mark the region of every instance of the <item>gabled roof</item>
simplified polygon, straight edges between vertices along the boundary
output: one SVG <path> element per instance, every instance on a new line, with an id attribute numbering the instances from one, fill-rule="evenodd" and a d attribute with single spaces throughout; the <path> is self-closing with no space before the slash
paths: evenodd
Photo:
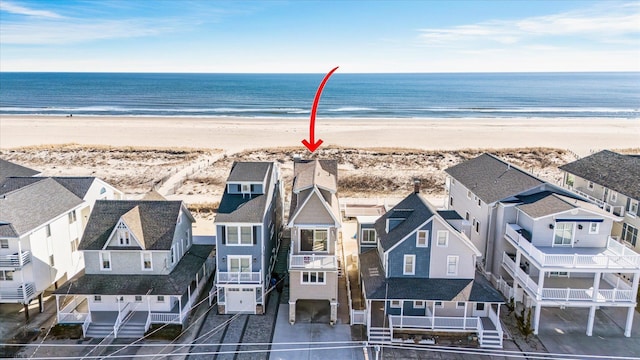
<path id="1" fill-rule="evenodd" d="M 146 193 L 145 193 L 141 200 L 152 201 L 162 201 L 167 200 L 167 199 L 155 190 L 154 191 L 153 189 Z"/>
<path id="2" fill-rule="evenodd" d="M 130 212 L 137 207 L 139 214 L 139 221 L 144 240 L 145 250 L 169 250 L 172 244 L 178 217 L 183 206 L 182 201 L 152 201 L 130 200 L 98 200 L 95 204 L 79 246 L 79 250 L 99 250 L 103 249 L 114 229 L 122 217 L 129 213 L 128 217 L 133 217 Z"/>
<path id="3" fill-rule="evenodd" d="M 368 300 L 397 299 L 407 299 L 439 301 L 461 301 L 484 302 L 504 302 L 503 296 L 481 275 L 476 272 L 475 279 L 447 279 L 403 278 L 385 278 L 385 274 L 378 254 L 377 249 L 371 249 L 359 255 L 361 276 L 364 286 L 365 295 Z"/>
<path id="4" fill-rule="evenodd" d="M 48 178 L 44 177 L 6 177 L 0 184 L 0 195 L 8 193 Z"/>
<path id="5" fill-rule="evenodd" d="M 189 286 L 213 249 L 212 245 L 192 245 L 169 275 L 123 275 L 101 274 L 85 274 L 74 277 L 56 290 L 53 294 L 100 295 L 181 295 L 186 292 Z"/>
<path id="6" fill-rule="evenodd" d="M 11 224 L 14 232 L 18 235 L 22 235 L 39 227 L 47 223 L 53 219 L 70 211 L 81 205 L 84 201 L 75 195 L 53 179 L 49 178 L 44 178 L 38 181 L 9 192 L 4 193 L 0 197 L 0 223 Z M 2 230 L 9 232 L 9 230 Z"/>
<path id="7" fill-rule="evenodd" d="M 6 160 L 0 158 L 0 182 L 2 182 L 5 178 L 10 177 L 27 177 L 34 176 L 40 174 L 40 172 L 26 167 Z"/>
<path id="8" fill-rule="evenodd" d="M 376 221 L 374 226 L 379 237 L 381 246 L 385 251 L 388 250 L 412 232 L 419 226 L 433 216 L 436 212 L 418 193 L 412 193 L 404 199 L 388 212 L 383 215 Z M 401 223 L 388 232 L 386 231 L 387 219 L 392 218 L 405 219 Z"/>
<path id="9" fill-rule="evenodd" d="M 294 163 L 294 175 L 293 192 L 298 193 L 301 191 L 314 186 L 327 190 L 334 193 L 337 191 L 337 160 L 305 160 L 297 159 Z"/>
<path id="10" fill-rule="evenodd" d="M 530 189 L 545 183 L 543 181 L 528 173 L 488 153 L 485 153 L 475 158 L 468 160 L 445 170 L 449 175 L 462 184 L 480 198 L 484 202 L 490 204 L 519 194 Z"/>
<path id="11" fill-rule="evenodd" d="M 261 223 L 268 205 L 269 188 L 274 185 L 271 183 L 272 173 L 274 170 L 274 163 L 270 162 L 254 162 L 246 163 L 238 162 L 233 165 L 232 174 L 237 168 L 234 181 L 259 181 L 250 179 L 257 178 L 256 174 L 262 177 L 261 181 L 266 177 L 267 179 L 263 193 L 251 195 L 245 194 L 229 194 L 226 186 L 221 200 L 215 220 L 216 223 L 225 222 L 256 223 Z M 239 174 L 245 174 L 248 176 L 247 180 L 240 180 Z M 266 174 L 262 172 L 266 169 Z M 230 174 L 229 178 L 233 177 Z M 227 182 L 232 181 L 228 179 Z"/>
<path id="12" fill-rule="evenodd" d="M 615 221 L 620 220 L 616 216 L 601 209 L 597 206 L 591 203 L 572 197 L 549 191 L 544 191 L 530 195 L 517 197 L 517 201 L 521 202 L 517 208 L 529 216 L 534 219 L 570 211 L 574 209 L 581 209 L 606 217 L 611 218 Z"/>
<path id="13" fill-rule="evenodd" d="M 232 168 L 226 182 L 262 182 L 271 171 L 273 164 L 272 162 L 233 162 Z"/>
<path id="14" fill-rule="evenodd" d="M 608 150 L 604 150 L 591 155 L 559 167 L 562 170 L 597 184 L 601 185 L 632 198 L 638 200 L 640 199 L 640 157 L 636 156 L 619 154 Z"/>
<path id="15" fill-rule="evenodd" d="M 95 177 L 51 177 L 49 178 L 54 180 L 63 186 L 68 190 L 83 200 L 91 186 L 96 179 Z M 48 177 L 7 177 L 0 185 L 0 194 L 6 193 L 48 178 Z"/>

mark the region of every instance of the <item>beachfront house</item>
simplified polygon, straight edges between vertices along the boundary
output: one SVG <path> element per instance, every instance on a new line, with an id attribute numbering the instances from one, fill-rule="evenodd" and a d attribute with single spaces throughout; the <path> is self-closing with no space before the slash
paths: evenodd
<path id="1" fill-rule="evenodd" d="M 621 222 L 614 223 L 611 235 L 632 247 L 638 252 L 640 248 L 640 243 L 638 235 L 640 227 L 640 155 L 626 155 L 604 150 L 559 167 L 564 173 L 563 186 L 580 195 L 587 198 L 605 210 L 622 218 Z"/>
<path id="2" fill-rule="evenodd" d="M 21 303 L 25 305 L 25 315 L 28 319 L 28 305 L 33 299 L 38 298 L 42 312 L 42 295 L 45 290 L 54 289 L 79 272 L 84 268 L 84 261 L 78 246 L 90 212 L 97 197 L 113 199 L 122 196 L 121 192 L 99 179 L 91 177 L 82 178 L 70 177 L 6 177 L 0 184 L 0 303 Z M 17 176 L 17 171 L 9 173 Z M 33 171 L 28 174 L 38 175 Z M 27 175 L 23 170 L 20 174 Z"/>
<path id="3" fill-rule="evenodd" d="M 375 342 L 400 341 L 406 340 L 431 343 L 434 333 L 476 333 L 481 347 L 502 347 L 502 330 L 499 318 L 499 306 L 505 299 L 486 279 L 476 272 L 476 260 L 481 254 L 468 238 L 469 224 L 453 210 L 437 210 L 421 196 L 417 185 L 416 190 L 375 222 L 376 246 L 359 254 L 359 269 L 366 306 L 368 340 Z"/>
<path id="4" fill-rule="evenodd" d="M 283 205 L 279 165 L 274 162 L 234 162 L 230 172 L 215 220 L 217 237 L 216 244 L 217 270 L 213 286 L 217 290 L 218 310 L 219 314 L 241 313 L 264 314 L 268 291 L 279 245 L 279 234 L 281 230 Z"/>
<path id="5" fill-rule="evenodd" d="M 192 233 L 193 216 L 181 201 L 152 201 L 98 200 L 95 204 L 79 247 L 85 257 L 85 272 L 73 278 L 55 291 L 58 323 L 82 323 L 83 335 L 89 337 L 140 337 L 154 324 L 184 324 L 191 308 L 214 269 L 213 244 L 194 244 Z"/>
<path id="6" fill-rule="evenodd" d="M 449 198 L 448 205 L 471 223 L 471 241 L 483 247 L 482 271 L 505 296 L 528 307 L 535 307 L 533 318 L 534 333 L 538 333 L 541 307 L 572 307 L 590 309 L 586 334 L 591 336 L 596 309 L 600 306 L 628 307 L 625 335 L 629 337 L 635 298 L 632 294 L 637 290 L 640 259 L 636 253 L 620 244 L 609 236 L 614 222 L 621 220 L 618 216 L 602 209 L 568 190 L 546 182 L 490 154 L 484 154 L 445 170 L 449 177 L 446 183 Z"/>
<path id="7" fill-rule="evenodd" d="M 289 262 L 289 321 L 293 324 L 296 320 L 296 306 L 299 301 L 314 300 L 323 300 L 330 309 L 330 323 L 334 325 L 337 319 L 338 293 L 338 263 L 337 248 L 339 232 L 341 225 L 340 209 L 337 194 L 337 160 L 306 160 L 294 158 L 294 175 L 288 224 L 291 234 L 291 244 Z"/>

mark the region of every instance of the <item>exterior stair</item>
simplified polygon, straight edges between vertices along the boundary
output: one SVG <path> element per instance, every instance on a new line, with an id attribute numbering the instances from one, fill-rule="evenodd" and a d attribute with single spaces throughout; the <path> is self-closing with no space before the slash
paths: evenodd
<path id="1" fill-rule="evenodd" d="M 369 342 L 372 343 L 390 343 L 392 339 L 391 338 L 391 330 L 388 328 L 371 328 L 369 331 Z"/>
<path id="2" fill-rule="evenodd" d="M 497 331 L 484 331 L 482 335 L 482 339 L 479 345 L 483 348 L 503 348 L 502 337 L 502 333 Z"/>
<path id="3" fill-rule="evenodd" d="M 106 338 L 113 335 L 113 324 L 103 323 L 91 323 L 88 328 L 86 333 L 86 337 L 97 338 Z"/>
<path id="4" fill-rule="evenodd" d="M 285 281 L 283 291 L 280 298 L 280 303 L 284 304 L 288 304 L 289 298 L 289 289 L 288 266 L 288 261 L 291 239 L 289 230 L 284 230 L 281 235 L 280 246 L 277 254 L 277 258 L 274 270 L 278 275 L 285 277 Z"/>
<path id="5" fill-rule="evenodd" d="M 145 324 L 135 323 L 126 323 L 122 325 L 118 331 L 117 338 L 140 338 L 144 336 L 145 330 Z"/>

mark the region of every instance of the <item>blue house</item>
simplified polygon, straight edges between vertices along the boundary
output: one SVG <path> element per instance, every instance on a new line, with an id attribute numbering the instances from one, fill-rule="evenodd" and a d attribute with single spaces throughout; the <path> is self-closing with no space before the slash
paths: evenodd
<path id="1" fill-rule="evenodd" d="M 371 342 L 396 341 L 399 333 L 419 335 L 426 338 L 433 333 L 449 332 L 477 334 L 481 347 L 502 347 L 502 331 L 499 319 L 499 304 L 504 302 L 501 294 L 491 286 L 489 282 L 476 273 L 476 258 L 481 254 L 465 234 L 471 227 L 455 212 L 450 210 L 438 211 L 420 195 L 418 185 L 416 190 L 375 222 L 376 245 L 368 249 L 361 245 L 364 252 L 359 256 L 362 287 L 366 305 L 368 337 Z"/>
<path id="2" fill-rule="evenodd" d="M 279 243 L 278 235 L 281 227 L 283 206 L 279 167 L 273 162 L 235 162 L 232 167 L 215 221 L 217 234 L 216 243 L 217 272 L 214 283 L 218 293 L 218 310 L 220 314 L 239 313 L 263 314 L 266 303 L 265 299 L 274 266 Z"/>

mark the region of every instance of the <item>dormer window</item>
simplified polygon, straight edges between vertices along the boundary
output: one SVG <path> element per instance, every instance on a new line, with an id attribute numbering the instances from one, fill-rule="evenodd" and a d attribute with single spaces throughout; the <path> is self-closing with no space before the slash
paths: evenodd
<path id="1" fill-rule="evenodd" d="M 251 193 L 251 185 L 247 184 L 242 184 L 241 187 L 241 192 L 244 193 Z"/>
<path id="2" fill-rule="evenodd" d="M 119 245 L 122 246 L 129 246 L 131 243 L 130 237 L 131 238 L 130 232 L 126 225 L 124 223 L 120 223 L 118 226 L 118 230 L 117 230 Z"/>

